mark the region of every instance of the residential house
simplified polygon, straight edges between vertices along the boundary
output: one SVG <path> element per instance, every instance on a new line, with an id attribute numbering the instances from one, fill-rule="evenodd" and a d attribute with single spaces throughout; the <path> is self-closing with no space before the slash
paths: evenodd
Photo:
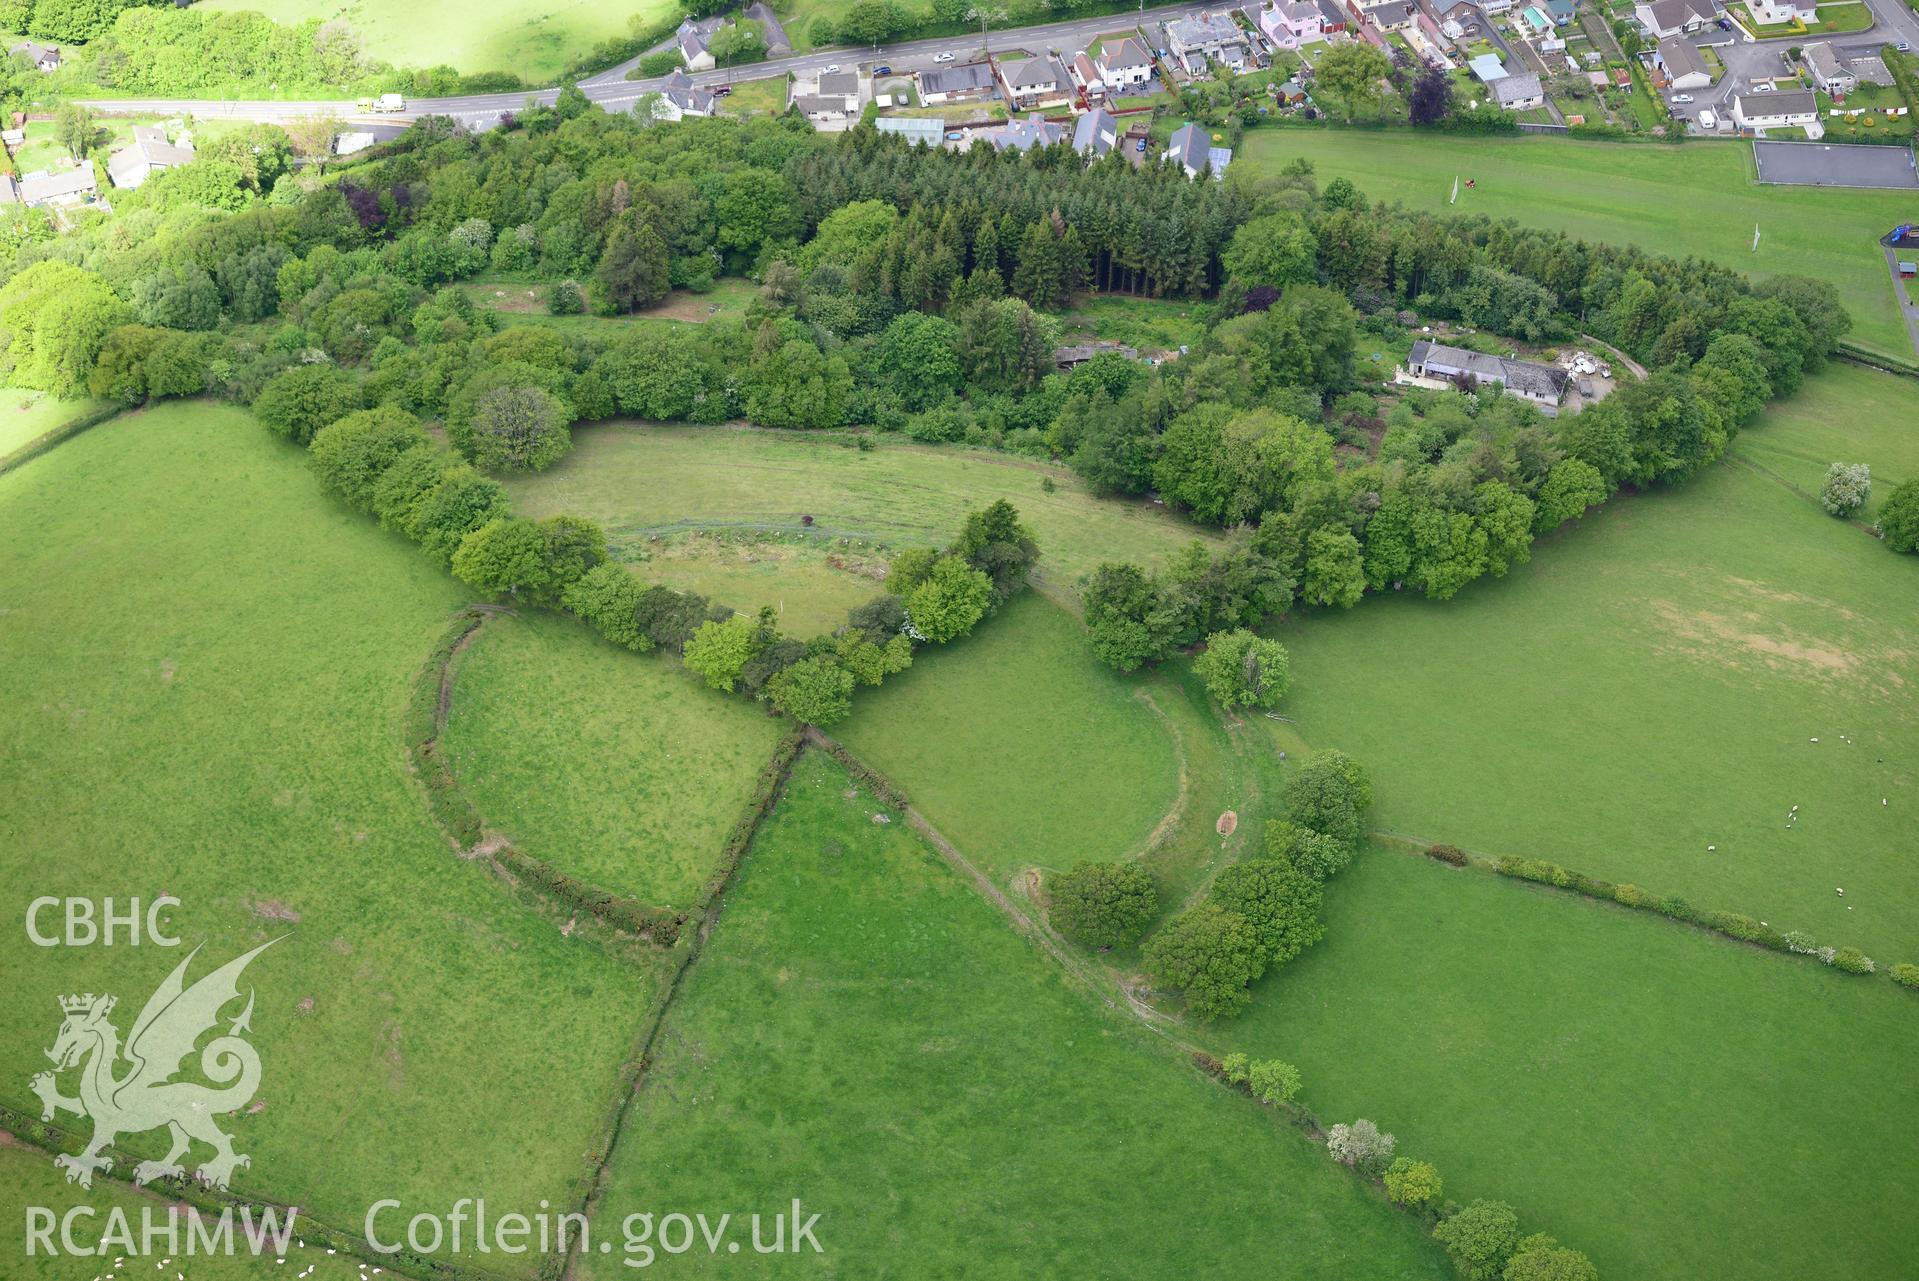
<path id="1" fill-rule="evenodd" d="M 1403 32 L 1414 26 L 1417 10 L 1415 5 L 1408 0 L 1383 0 L 1383 2 L 1362 6 L 1361 17 L 1382 33 Z"/>
<path id="2" fill-rule="evenodd" d="M 1819 118 L 1816 94 L 1811 90 L 1795 90 L 1784 92 L 1738 94 L 1734 99 L 1732 117 L 1738 128 L 1759 131 L 1771 128 L 1800 127 L 1805 129 L 1810 137 L 1822 136 L 1823 130 Z"/>
<path id="3" fill-rule="evenodd" d="M 1169 51 L 1191 75 L 1201 73 L 1209 60 L 1221 62 L 1237 70 L 1251 61 L 1247 33 L 1239 27 L 1229 12 L 1215 12 L 1175 19 L 1166 24 Z"/>
<path id="4" fill-rule="evenodd" d="M 1013 119 L 1002 125 L 975 135 L 986 139 L 997 150 L 1025 150 L 1036 147 L 1052 146 L 1065 140 L 1067 133 L 1066 125 L 1048 121 L 1036 112 L 1025 117 Z"/>
<path id="5" fill-rule="evenodd" d="M 696 86 L 683 71 L 676 70 L 666 78 L 654 108 L 655 118 L 666 121 L 677 121 L 687 117 L 711 117 L 717 111 L 717 99 L 710 90 Z"/>
<path id="6" fill-rule="evenodd" d="M 1634 8 L 1634 17 L 1655 41 L 1682 34 L 1692 34 L 1716 22 L 1719 12 L 1714 0 L 1641 0 Z"/>
<path id="7" fill-rule="evenodd" d="M 1531 72 L 1517 75 L 1510 75 L 1491 82 L 1489 92 L 1498 106 L 1505 110 L 1520 111 L 1538 108 L 1544 105 L 1543 88 L 1539 77 Z"/>
<path id="8" fill-rule="evenodd" d="M 1117 118 L 1102 107 L 1079 114 L 1075 122 L 1071 144 L 1075 150 L 1093 159 L 1103 157 L 1117 146 L 1120 131 Z"/>
<path id="9" fill-rule="evenodd" d="M 39 171 L 26 175 L 19 180 L 19 201 L 28 206 L 69 207 L 97 199 L 98 191 L 93 165 L 87 162 L 79 162 L 72 168 L 50 171 Z"/>
<path id="10" fill-rule="evenodd" d="M 819 123 L 839 123 L 850 119 L 848 100 L 842 96 L 814 95 L 795 95 L 792 104 L 806 119 Z"/>
<path id="11" fill-rule="evenodd" d="M 1096 61 L 1101 80 L 1109 92 L 1116 93 L 1123 89 L 1143 84 L 1154 77 L 1153 57 L 1139 40 L 1128 36 L 1117 44 L 1106 46 Z"/>
<path id="12" fill-rule="evenodd" d="M 1713 80 L 1712 73 L 1701 52 L 1689 42 L 1679 37 L 1670 37 L 1659 42 L 1654 54 L 1654 62 L 1662 73 L 1668 88 L 1679 91 L 1711 87 Z"/>
<path id="13" fill-rule="evenodd" d="M 862 98 L 859 75 L 854 72 L 833 73 L 823 73 L 818 76 L 816 92 L 821 97 L 838 97 L 846 100 L 850 109 L 858 110 Z"/>
<path id="14" fill-rule="evenodd" d="M 1805 25 L 1818 22 L 1815 0 L 1748 0 L 1748 8 L 1755 22 L 1763 26 L 1786 25 L 1795 22 Z"/>
<path id="15" fill-rule="evenodd" d="M 711 34 L 716 29 L 720 20 L 716 18 L 706 21 L 699 21 L 689 18 L 682 23 L 676 34 L 676 46 L 686 69 L 696 71 L 710 70 L 716 66 L 716 61 L 707 44 Z"/>
<path id="16" fill-rule="evenodd" d="M 1293 49 L 1302 44 L 1324 39 L 1323 15 L 1313 0 L 1278 0 L 1274 3 L 1247 5 L 1244 11 L 1265 39 L 1276 48 Z"/>
<path id="17" fill-rule="evenodd" d="M 744 8 L 743 17 L 748 20 L 761 22 L 767 57 L 772 58 L 786 56 L 792 52 L 792 46 L 780 20 L 766 0 L 757 0 Z"/>
<path id="18" fill-rule="evenodd" d="M 1229 149 L 1212 146 L 1209 134 L 1198 125 L 1189 123 L 1174 131 L 1162 159 L 1180 164 L 1189 178 L 1196 178 L 1209 168 L 1215 181 L 1221 179 L 1232 157 Z"/>
<path id="19" fill-rule="evenodd" d="M 1485 14 L 1492 15 L 1502 14 L 1511 11 L 1515 0 L 1481 0 L 1480 7 Z"/>
<path id="20" fill-rule="evenodd" d="M 1843 96 L 1857 86 L 1858 79 L 1849 62 L 1842 60 L 1829 42 L 1817 42 L 1805 45 L 1801 52 L 1802 60 L 1809 71 L 1817 88 L 1835 97 Z"/>
<path id="21" fill-rule="evenodd" d="M 1339 0 L 1312 0 L 1320 13 L 1322 33 L 1327 36 L 1351 31 L 1353 24 L 1351 16 Z"/>
<path id="22" fill-rule="evenodd" d="M 1407 362 L 1407 371 L 1415 377 L 1442 382 L 1499 385 L 1507 393 L 1549 409 L 1556 408 L 1564 402 L 1572 378 L 1565 370 L 1546 364 L 1494 356 L 1420 339 L 1413 344 Z"/>
<path id="23" fill-rule="evenodd" d="M 1073 79 L 1088 101 L 1103 99 L 1106 93 L 1105 84 L 1095 63 L 1083 50 L 1075 54 L 1070 69 Z"/>
<path id="24" fill-rule="evenodd" d="M 37 70 L 44 72 L 57 71 L 62 64 L 62 53 L 59 47 L 40 44 L 34 41 L 26 41 L 13 45 L 9 51 L 12 56 L 25 56 Z"/>
<path id="25" fill-rule="evenodd" d="M 190 163 L 195 154 L 190 144 L 178 145 L 169 142 L 163 129 L 151 126 L 137 125 L 132 129 L 133 143 L 111 155 L 106 166 L 109 177 L 117 188 L 136 189 L 155 173 Z"/>
<path id="26" fill-rule="evenodd" d="M 1522 33 L 1531 36 L 1536 36 L 1550 32 L 1553 28 L 1552 20 L 1543 9 L 1536 5 L 1529 5 L 1522 11 L 1520 23 Z"/>
<path id="27" fill-rule="evenodd" d="M 1545 0 L 1545 8 L 1555 25 L 1562 27 L 1572 24 L 1576 16 L 1576 0 Z"/>
<path id="28" fill-rule="evenodd" d="M 979 98 L 997 93 L 998 83 L 991 64 L 984 62 L 953 64 L 918 72 L 921 101 L 928 106 Z"/>
<path id="29" fill-rule="evenodd" d="M 1068 100 L 1072 92 L 1071 83 L 1062 65 L 1051 56 L 1029 58 L 1014 62 L 1002 62 L 999 66 L 1000 75 L 1007 93 L 1017 108 L 1026 109 Z"/>

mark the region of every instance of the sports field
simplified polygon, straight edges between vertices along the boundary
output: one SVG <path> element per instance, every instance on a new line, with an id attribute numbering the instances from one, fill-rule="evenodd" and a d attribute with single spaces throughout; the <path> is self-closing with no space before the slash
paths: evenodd
<path id="1" fill-rule="evenodd" d="M 1395 1211 L 1273 1114 L 1207 1080 L 1160 1041 L 1105 1012 L 1075 988 L 901 823 L 875 825 L 873 799 L 823 754 L 807 753 L 753 846 L 709 942 L 678 994 L 610 1166 L 602 1222 L 647 1210 L 781 1211 L 796 1197 L 814 1214 L 821 1256 L 685 1255 L 669 1260 L 676 1275 L 891 1274 L 878 1260 L 908 1260 L 901 1274 L 924 1277 L 1008 1274 L 995 1260 L 1018 1260 L 1019 1275 L 1440 1278 L 1450 1270 L 1412 1217 Z M 591 1256 L 590 1276 L 603 1280 L 632 1275 L 619 1253 Z"/>
<path id="2" fill-rule="evenodd" d="M 109 991 L 120 999 L 122 1033 L 186 949 L 33 946 L 21 925 L 33 897 L 178 897 L 173 932 L 204 950 L 190 976 L 283 935 L 245 974 L 258 999 L 250 1023 L 264 1072 L 254 1104 L 229 1125 L 251 1165 L 234 1174 L 233 1190 L 297 1204 L 322 1221 L 354 1226 L 375 1197 L 444 1205 L 480 1186 L 522 1210 L 581 1197 L 620 1091 L 619 1075 L 655 981 L 647 972 L 528 909 L 479 866 L 455 858 L 406 773 L 400 726 L 411 679 L 465 595 L 413 547 L 326 499 L 300 456 L 234 408 L 180 401 L 100 426 L 0 479 L 0 527 L 36 535 L 0 540 L 0 593 L 9 662 L 0 663 L 0 876 L 10 928 L 0 944 L 10 997 L 0 1007 L 0 1104 L 40 1114 L 28 1085 L 61 1023 L 60 995 Z M 143 1158 L 164 1151 L 164 1131 L 123 1140 Z"/>
<path id="3" fill-rule="evenodd" d="M 1919 382 L 1836 362 L 1788 400 L 1771 404 L 1756 426 L 1737 437 L 1731 453 L 1812 496 L 1818 494 L 1831 462 L 1866 463 L 1872 468 L 1873 492 L 1861 518 L 1872 519 L 1897 485 L 1919 474 Z"/>
<path id="4" fill-rule="evenodd" d="M 830 551 L 871 552 L 876 543 L 892 548 L 946 544 L 956 534 L 968 511 L 1004 497 L 1016 506 L 1042 549 L 1037 584 L 1054 599 L 1072 601 L 1077 579 L 1106 559 L 1160 565 L 1200 534 L 1190 523 L 1151 503 L 1097 498 L 1066 468 L 986 452 L 921 446 L 886 438 L 872 451 L 855 450 L 847 440 L 752 429 L 609 424 L 575 429 L 575 450 L 548 471 L 505 479 L 517 510 L 534 517 L 567 512 L 602 522 L 615 548 L 640 547 L 649 536 L 709 528 L 813 535 Z M 755 606 L 721 596 L 737 609 Z"/>
<path id="5" fill-rule="evenodd" d="M 860 694 L 853 716 L 834 733 L 868 764 L 886 774 L 980 866 L 1002 885 L 1029 867 L 1067 868 L 1086 860 L 1112 860 L 1138 854 L 1180 797 L 1182 767 L 1173 733 L 1139 694 L 1147 682 L 1118 676 L 1092 658 L 1077 620 L 1045 599 L 1027 595 L 985 621 L 961 644 L 921 651 L 910 670 Z"/>
<path id="6" fill-rule="evenodd" d="M 444 743 L 460 785 L 492 829 L 565 873 L 655 906 L 688 907 L 712 872 L 727 834 L 741 813 L 784 725 L 750 702 L 714 691 L 666 654 L 636 655 L 607 643 L 579 622 L 542 612 L 489 620 L 457 661 Z"/>
<path id="7" fill-rule="evenodd" d="M 1878 237 L 1914 214 L 1910 193 L 1758 186 L 1746 144 L 1707 142 L 1674 146 L 1537 138 L 1460 138 L 1401 130 L 1284 129 L 1249 132 L 1234 170 L 1250 176 L 1301 157 L 1313 161 L 1320 184 L 1345 175 L 1370 198 L 1437 210 L 1446 208 L 1455 177 L 1477 180 L 1447 212 L 1477 213 L 1560 230 L 1594 241 L 1636 245 L 1651 252 L 1705 257 L 1754 276 L 1786 271 L 1830 281 L 1853 317 L 1852 340 L 1910 361 L 1915 355 L 1897 311 Z M 1762 231 L 1759 251 L 1750 252 L 1755 225 Z"/>
<path id="8" fill-rule="evenodd" d="M 515 73 L 535 85 L 551 83 L 566 66 L 602 40 L 627 36 L 632 18 L 649 27 L 673 15 L 676 7 L 664 0 L 629 0 L 603 5 L 581 0 L 538 0 L 531 4 L 516 4 L 508 0 L 478 0 L 473 4 L 448 0 L 420 0 L 402 5 L 381 5 L 359 0 L 202 0 L 208 9 L 254 10 L 289 26 L 315 17 L 323 21 L 345 19 L 363 36 L 367 55 L 403 68 L 449 65 L 464 73 L 503 71 Z"/>
<path id="9" fill-rule="evenodd" d="M 1451 1199 L 1509 1199 L 1532 1230 L 1547 1229 L 1591 1255 L 1603 1278 L 1693 1278 L 1703 1281 L 1904 1276 L 1919 1253 L 1919 1114 L 1905 1085 L 1919 1049 L 1919 1011 L 1911 993 L 1679 927 L 1659 918 L 1377 848 L 1364 853 L 1327 893 L 1326 939 L 1256 986 L 1250 1012 L 1215 1035 L 1231 1048 L 1292 1059 L 1304 1072 L 1306 1101 L 1328 1123 L 1364 1115 L 1398 1136 L 1401 1150 L 1435 1162 Z"/>
<path id="10" fill-rule="evenodd" d="M 1287 707 L 1310 743 L 1344 748 L 1370 764 L 1378 784 L 1377 825 L 1494 854 L 1526 855 L 1813 933 L 1822 943 L 1857 945 L 1884 961 L 1919 960 L 1919 869 L 1910 856 L 1919 798 L 1919 720 L 1913 716 L 1919 649 L 1919 567 L 1760 474 L 1735 462 L 1713 468 L 1682 490 L 1619 499 L 1538 544 L 1531 563 L 1442 604 L 1404 595 L 1373 599 L 1346 614 L 1303 617 L 1276 632 L 1291 649 L 1295 683 Z M 1799 446 L 1845 457 L 1850 442 L 1830 442 L 1810 419 L 1800 419 Z M 1753 447 L 1767 439 L 1764 422 L 1747 433 Z"/>

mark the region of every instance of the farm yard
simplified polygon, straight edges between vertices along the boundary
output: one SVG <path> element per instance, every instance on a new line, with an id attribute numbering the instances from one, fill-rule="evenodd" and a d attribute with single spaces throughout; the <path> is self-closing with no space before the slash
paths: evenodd
<path id="1" fill-rule="evenodd" d="M 1852 341 L 1906 361 L 1915 357 L 1892 296 L 1878 237 L 1911 215 L 1911 201 L 1897 192 L 1769 187 L 1755 185 L 1749 147 L 1731 143 L 1666 148 L 1632 144 L 1535 138 L 1452 138 L 1385 132 L 1288 130 L 1254 132 L 1245 143 L 1246 172 L 1273 171 L 1296 157 L 1313 162 L 1321 184 L 1343 176 L 1357 183 L 1369 198 L 1437 211 L 1512 219 L 1601 242 L 1635 245 L 1651 252 L 1697 255 L 1757 277 L 1780 271 L 1810 275 L 1834 284 L 1853 319 Z M 1455 176 L 1476 179 L 1455 206 L 1447 206 Z M 1755 225 L 1762 232 L 1759 252 L 1749 252 Z"/>

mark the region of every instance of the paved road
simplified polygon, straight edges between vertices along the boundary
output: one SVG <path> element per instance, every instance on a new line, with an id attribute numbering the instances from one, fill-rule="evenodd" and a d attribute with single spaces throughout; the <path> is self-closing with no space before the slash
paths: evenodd
<path id="1" fill-rule="evenodd" d="M 791 73 L 815 74 L 832 65 L 885 64 L 901 72 L 931 68 L 935 55 L 948 51 L 963 61 L 985 49 L 995 52 L 1055 49 L 1069 55 L 1103 33 L 1218 8 L 1218 4 L 1191 3 L 990 33 L 983 45 L 979 34 L 917 40 L 882 46 L 820 50 L 737 67 L 688 74 L 695 84 L 709 86 Z M 520 109 L 530 98 L 545 105 L 555 101 L 556 87 L 537 91 L 409 100 L 405 113 L 368 115 L 358 112 L 353 100 L 272 101 L 268 100 L 191 100 L 168 98 L 89 99 L 84 104 L 98 111 L 126 114 L 190 113 L 197 116 L 276 121 L 312 115 L 332 115 L 354 125 L 394 124 L 430 115 L 448 116 L 474 128 L 492 127 L 502 114 Z M 606 80 L 603 75 L 581 83 L 582 92 L 608 111 L 630 111 L 639 98 L 662 87 L 663 80 Z"/>

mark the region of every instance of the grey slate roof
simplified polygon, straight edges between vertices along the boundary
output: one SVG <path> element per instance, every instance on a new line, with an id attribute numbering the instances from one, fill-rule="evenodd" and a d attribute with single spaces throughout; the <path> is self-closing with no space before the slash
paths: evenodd
<path id="1" fill-rule="evenodd" d="M 1413 343 L 1408 360 L 1409 365 L 1425 369 L 1430 376 L 1449 377 L 1469 375 L 1481 382 L 1496 382 L 1514 391 L 1559 400 L 1570 383 L 1570 374 L 1554 366 L 1494 356 L 1421 339 Z"/>
<path id="2" fill-rule="evenodd" d="M 1525 73 L 1516 75 L 1509 75 L 1489 83 L 1489 90 L 1502 106 L 1541 97 L 1543 93 L 1540 79 L 1536 74 Z"/>
<path id="3" fill-rule="evenodd" d="M 1746 118 L 1802 115 L 1817 116 L 1817 98 L 1812 90 L 1793 91 L 1738 95 L 1736 102 L 1741 114 Z"/>
<path id="4" fill-rule="evenodd" d="M 1075 122 L 1072 144 L 1075 150 L 1094 158 L 1106 155 L 1117 143 L 1119 132 L 1118 120 L 1113 114 L 1103 109 L 1096 109 L 1080 115 Z"/>
<path id="5" fill-rule="evenodd" d="M 944 94 L 974 91 L 990 88 L 994 83 L 992 68 L 984 61 L 940 67 L 918 73 L 922 94 Z"/>
<path id="6" fill-rule="evenodd" d="M 822 74 L 818 79 L 818 94 L 825 96 L 853 97 L 859 93 L 859 76 L 852 72 Z"/>

